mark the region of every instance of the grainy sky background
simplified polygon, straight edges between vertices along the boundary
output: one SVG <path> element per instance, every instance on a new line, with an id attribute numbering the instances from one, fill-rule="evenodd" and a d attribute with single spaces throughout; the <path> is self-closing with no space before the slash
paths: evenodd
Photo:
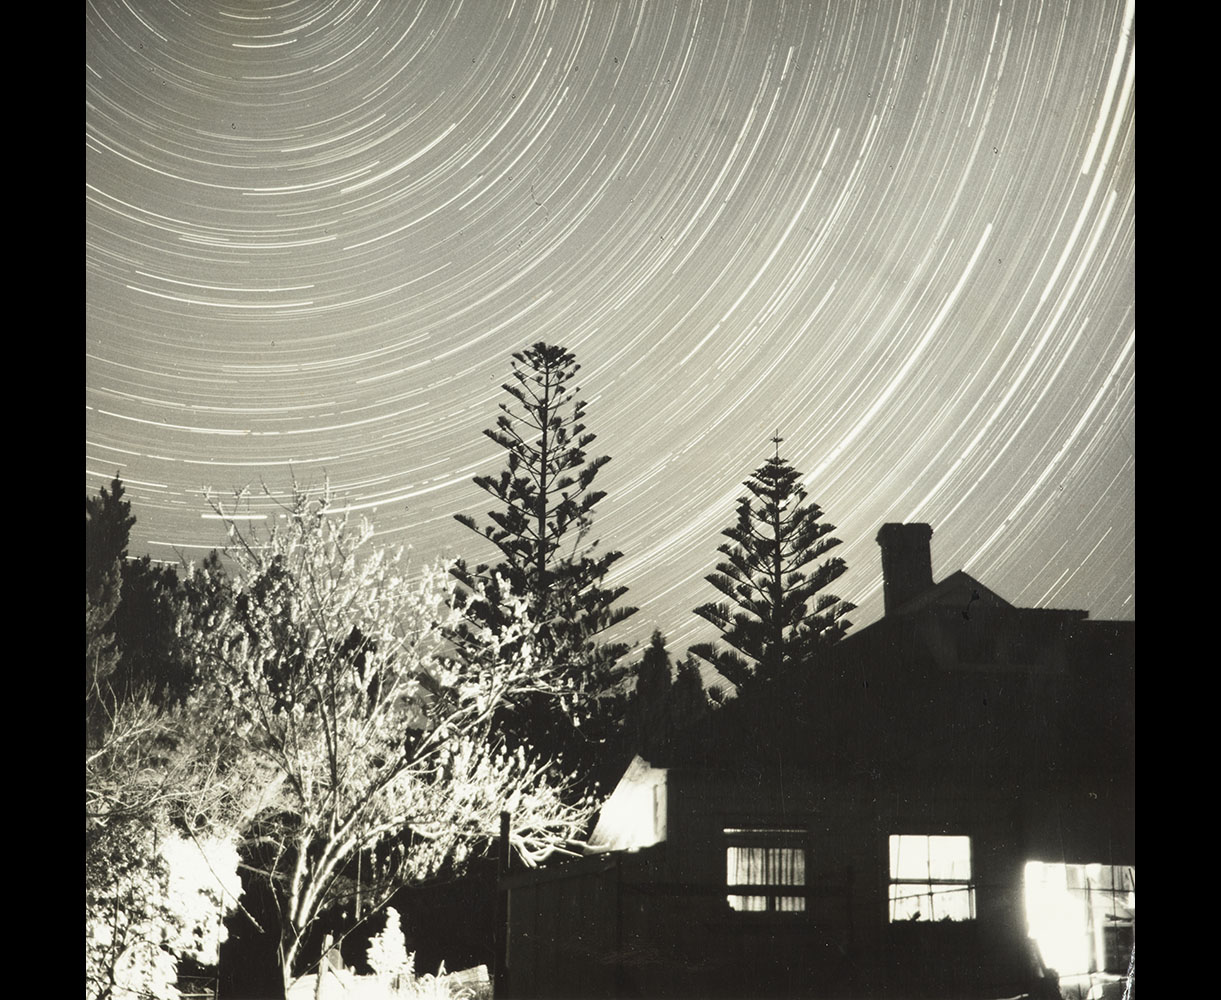
<path id="1" fill-rule="evenodd" d="M 705 581 L 745 478 L 771 454 L 773 434 L 833 524 L 849 567 L 836 592 L 858 604 L 857 628 L 882 614 L 877 529 L 885 521 L 931 522 L 935 576 L 964 568 L 1015 604 L 1085 608 L 1096 618 L 1135 618 L 1134 5 L 1110 0 L 863 0 L 678 2 L 485 0 L 343 0 L 273 4 L 89 0 L 86 10 L 86 492 L 122 473 L 138 518 L 131 553 L 197 559 L 225 540 L 202 498 L 203 488 L 329 483 L 350 506 L 374 519 L 383 542 L 411 544 L 420 559 L 494 554 L 451 517 L 491 506 L 470 477 L 500 469 L 504 454 L 480 432 L 494 422 L 512 352 L 539 340 L 566 345 L 579 357 L 595 454 L 610 454 L 594 534 L 624 554 L 614 578 L 631 586 L 631 639 L 662 627 L 676 652 L 710 631 L 690 610 L 717 595 Z"/>

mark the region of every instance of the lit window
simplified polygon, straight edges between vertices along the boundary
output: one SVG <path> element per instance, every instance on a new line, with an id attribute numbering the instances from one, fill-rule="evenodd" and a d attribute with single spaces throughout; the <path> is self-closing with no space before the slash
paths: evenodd
<path id="1" fill-rule="evenodd" d="M 800 912 L 805 910 L 806 830 L 793 828 L 725 828 L 727 900 L 733 910 L 744 912 Z"/>
<path id="2" fill-rule="evenodd" d="M 891 835 L 889 839 L 890 869 L 889 904 L 889 918 L 891 922 L 912 921 L 967 921 L 975 918 L 974 886 L 972 882 L 970 838 L 964 836 Z"/>
<path id="3" fill-rule="evenodd" d="M 1135 867 L 1101 864 L 1028 862 L 1025 869 L 1025 896 L 1029 933 L 1038 943 L 1043 960 L 1063 975 L 1074 975 L 1097 971 L 1120 973 L 1126 972 L 1134 944 L 1135 918 Z"/>

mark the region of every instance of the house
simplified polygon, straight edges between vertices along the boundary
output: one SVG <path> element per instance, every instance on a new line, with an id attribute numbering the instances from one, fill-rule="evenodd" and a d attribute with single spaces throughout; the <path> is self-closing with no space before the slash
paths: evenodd
<path id="1" fill-rule="evenodd" d="M 1062 984 L 1125 974 L 1134 951 L 1134 622 L 1091 622 L 1086 612 L 1017 608 L 963 571 L 934 584 L 928 524 L 886 524 L 881 530 L 885 614 L 879 621 L 845 639 L 799 677 L 782 679 L 726 704 L 664 760 L 634 760 L 600 812 L 586 857 L 501 880 L 509 911 L 504 976 L 514 997 L 639 996 L 1004 997 L 1057 994 L 1043 964 L 1059 971 Z"/>

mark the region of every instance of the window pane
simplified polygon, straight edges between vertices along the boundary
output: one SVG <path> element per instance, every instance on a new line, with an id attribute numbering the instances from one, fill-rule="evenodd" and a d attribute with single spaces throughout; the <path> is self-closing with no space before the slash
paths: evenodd
<path id="1" fill-rule="evenodd" d="M 727 899 L 732 910 L 743 912 L 761 912 L 767 910 L 767 897 L 751 895 L 729 895 Z"/>
<path id="2" fill-rule="evenodd" d="M 782 885 L 804 885 L 804 851 L 796 848 L 767 848 L 767 862 L 765 880 L 767 884 Z"/>
<path id="3" fill-rule="evenodd" d="M 727 852 L 726 858 L 727 864 L 726 878 L 729 885 L 746 883 L 746 858 L 743 849 L 730 847 Z"/>
<path id="4" fill-rule="evenodd" d="M 890 921 L 929 920 L 930 902 L 928 896 L 929 885 L 896 883 L 890 885 Z"/>
<path id="5" fill-rule="evenodd" d="M 726 876 L 728 885 L 805 885 L 805 855 L 803 849 L 784 847 L 731 847 L 727 848 L 726 861 Z"/>
<path id="6" fill-rule="evenodd" d="M 890 885 L 890 921 L 965 921 L 974 919 L 974 895 L 971 887 L 944 886 L 931 884 L 898 883 Z"/>
<path id="7" fill-rule="evenodd" d="M 929 862 L 929 872 L 932 879 L 967 881 L 971 878 L 970 840 L 966 836 L 930 836 L 928 840 Z"/>
<path id="8" fill-rule="evenodd" d="M 973 919 L 973 891 L 969 888 L 934 886 L 931 893 L 932 914 L 931 919 L 935 921 L 945 920 L 962 921 Z"/>
<path id="9" fill-rule="evenodd" d="M 803 912 L 805 909 L 805 898 L 798 896 L 781 896 L 776 898 L 776 910 L 783 912 Z"/>
<path id="10" fill-rule="evenodd" d="M 928 855 L 928 838 L 924 836 L 894 835 L 889 837 L 890 845 L 890 875 L 892 879 L 913 880 L 927 880 L 929 876 Z"/>

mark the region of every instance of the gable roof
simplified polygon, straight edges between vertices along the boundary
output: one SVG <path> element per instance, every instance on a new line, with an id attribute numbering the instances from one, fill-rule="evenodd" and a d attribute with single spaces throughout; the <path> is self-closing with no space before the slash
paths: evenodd
<path id="1" fill-rule="evenodd" d="M 1013 608 L 1012 604 L 965 571 L 958 570 L 915 597 L 905 602 L 891 613 L 900 615 L 909 614 L 933 605 L 950 606 L 960 606 L 965 610 L 978 601 L 990 607 Z"/>
<path id="2" fill-rule="evenodd" d="M 1054 609 L 1018 608 L 974 577 L 963 570 L 958 570 L 892 611 L 887 617 L 911 614 L 932 606 L 955 607 L 967 612 L 974 606 L 990 607 L 1060 615 L 1082 620 L 1088 616 L 1088 611 L 1071 609 Z"/>

